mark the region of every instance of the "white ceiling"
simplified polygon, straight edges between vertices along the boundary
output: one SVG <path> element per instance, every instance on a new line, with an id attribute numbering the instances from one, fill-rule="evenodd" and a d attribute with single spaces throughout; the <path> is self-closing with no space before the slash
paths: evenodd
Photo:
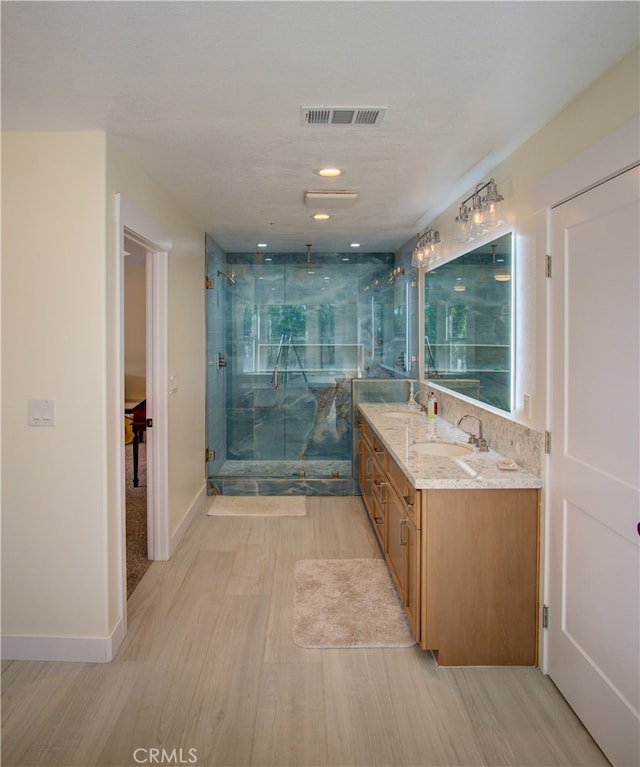
<path id="1" fill-rule="evenodd" d="M 498 163 L 639 42 L 639 2 L 512 2 L 292 1 L 108 2 L 21 2 L 2 2 L 2 130 L 107 130 L 227 252 L 254 252 L 258 242 L 267 242 L 271 251 L 302 251 L 311 242 L 316 252 L 345 250 L 357 240 L 365 251 L 395 251 L 429 223 L 434 216 L 463 196 Z M 305 127 L 300 122 L 301 106 L 378 106 L 387 108 L 380 127 Z M 303 201 L 305 190 L 357 190 L 359 201 L 322 224 L 312 221 Z M 346 170 L 340 179 L 322 180 L 312 170 L 331 163 Z"/>

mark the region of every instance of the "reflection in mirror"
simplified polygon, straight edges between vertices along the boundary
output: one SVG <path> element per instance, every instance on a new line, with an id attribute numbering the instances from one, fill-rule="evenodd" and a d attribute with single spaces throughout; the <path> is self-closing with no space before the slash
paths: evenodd
<path id="1" fill-rule="evenodd" d="M 426 273 L 425 278 L 425 378 L 433 380 L 442 386 L 506 411 L 512 410 L 512 335 L 513 322 L 512 235 L 509 233 Z"/>

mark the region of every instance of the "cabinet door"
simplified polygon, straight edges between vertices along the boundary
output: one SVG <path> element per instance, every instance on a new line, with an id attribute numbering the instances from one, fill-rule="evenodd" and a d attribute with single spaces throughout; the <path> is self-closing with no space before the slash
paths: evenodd
<path id="1" fill-rule="evenodd" d="M 359 444 L 359 485 L 364 503 L 370 515 L 373 513 L 373 457 L 370 449 L 367 443 L 362 439 Z"/>
<path id="2" fill-rule="evenodd" d="M 535 489 L 427 490 L 427 504 L 423 532 L 424 536 L 422 646 L 435 651 L 439 665 L 535 665 L 537 631 L 538 493 Z"/>
<path id="3" fill-rule="evenodd" d="M 420 642 L 420 625 L 421 551 L 420 531 L 408 515 L 403 530 L 403 537 L 401 545 L 404 541 L 406 582 L 403 600 L 405 609 L 415 637 L 416 641 Z"/>
<path id="4" fill-rule="evenodd" d="M 407 522 L 403 503 L 393 488 L 389 486 L 388 491 L 387 518 L 387 544 L 385 552 L 386 560 L 402 601 L 405 601 L 406 566 L 405 549 L 405 534 L 404 530 Z"/>

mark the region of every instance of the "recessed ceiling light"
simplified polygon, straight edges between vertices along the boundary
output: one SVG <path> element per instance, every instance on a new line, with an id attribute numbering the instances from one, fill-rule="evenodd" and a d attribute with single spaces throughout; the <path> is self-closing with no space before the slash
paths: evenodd
<path id="1" fill-rule="evenodd" d="M 360 247 L 360 243 L 355 242 L 350 244 L 350 247 L 355 248 Z"/>
<path id="2" fill-rule="evenodd" d="M 329 219 L 331 215 L 324 213 L 318 213 L 313 215 L 313 219 L 319 221 L 324 221 Z"/>
<path id="3" fill-rule="evenodd" d="M 261 248 L 265 248 L 267 247 L 267 243 L 257 243 L 257 247 Z"/>
<path id="4" fill-rule="evenodd" d="M 326 177 L 331 178 L 340 176 L 344 172 L 340 169 L 335 167 L 325 167 L 314 171 L 314 173 L 322 177 Z"/>

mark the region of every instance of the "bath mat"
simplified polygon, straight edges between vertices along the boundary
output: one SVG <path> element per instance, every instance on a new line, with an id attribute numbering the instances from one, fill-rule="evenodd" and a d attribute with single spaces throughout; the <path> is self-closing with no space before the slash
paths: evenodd
<path id="1" fill-rule="evenodd" d="M 207 514 L 211 516 L 239 516 L 262 517 L 297 516 L 306 516 L 306 496 L 236 496 L 220 495 L 215 498 Z"/>
<path id="2" fill-rule="evenodd" d="M 416 644 L 411 629 L 385 563 L 382 559 L 334 559 L 330 560 L 299 560 L 294 567 L 294 612 L 292 636 L 294 643 L 305 648 L 338 648 L 409 647 Z"/>

